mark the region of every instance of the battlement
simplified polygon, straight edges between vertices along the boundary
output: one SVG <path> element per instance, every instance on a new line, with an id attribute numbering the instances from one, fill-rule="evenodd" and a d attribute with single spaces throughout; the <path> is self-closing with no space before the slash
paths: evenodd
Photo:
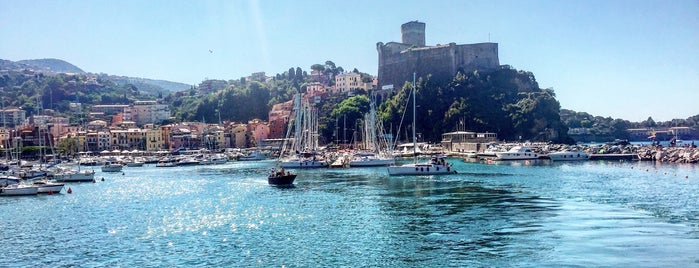
<path id="1" fill-rule="evenodd" d="M 498 43 L 482 43 L 458 45 L 454 43 L 432 46 L 425 46 L 423 34 L 421 46 L 417 39 L 406 38 L 404 34 L 403 43 L 389 42 L 385 44 L 381 42 L 377 43 L 377 50 L 379 55 L 378 88 L 400 88 L 407 81 L 412 81 L 413 72 L 422 78 L 430 74 L 434 76 L 453 76 L 459 70 L 470 72 L 476 70 L 483 72 L 493 71 L 499 68 Z M 421 28 L 424 34 L 424 23 L 410 22 L 402 25 L 402 34 L 406 32 L 406 24 L 411 24 L 409 31 L 415 31 Z M 423 24 L 421 26 L 414 23 Z"/>

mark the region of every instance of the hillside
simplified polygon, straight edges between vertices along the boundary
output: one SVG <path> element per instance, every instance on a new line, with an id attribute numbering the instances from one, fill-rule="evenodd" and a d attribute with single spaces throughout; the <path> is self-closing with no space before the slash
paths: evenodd
<path id="1" fill-rule="evenodd" d="M 50 58 L 46 59 L 41 59 L 23 60 L 17 61 L 17 63 L 24 64 L 30 67 L 36 71 L 48 72 L 53 73 L 85 73 L 83 70 L 72 64 L 62 60 L 58 59 L 53 59 Z"/>

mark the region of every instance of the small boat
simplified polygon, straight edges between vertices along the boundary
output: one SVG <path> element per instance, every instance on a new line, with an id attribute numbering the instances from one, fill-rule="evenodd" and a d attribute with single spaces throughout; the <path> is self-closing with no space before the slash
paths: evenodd
<path id="1" fill-rule="evenodd" d="M 453 174 L 457 172 L 453 169 L 452 169 L 450 164 L 445 160 L 445 156 L 439 155 L 432 157 L 428 163 L 418 163 L 417 156 L 417 144 L 415 127 L 413 129 L 412 133 L 413 143 L 413 163 L 409 164 L 388 166 L 388 173 L 390 176 L 407 175 L 430 175 Z M 416 122 L 415 87 L 415 73 L 413 79 L 413 94 L 412 92 L 413 100 L 413 122 Z"/>
<path id="2" fill-rule="evenodd" d="M 50 182 L 52 181 L 44 180 L 37 180 L 32 183 L 32 186 L 37 186 L 38 188 L 38 192 L 39 194 L 44 193 L 49 193 L 47 194 L 56 193 L 60 193 L 64 186 L 64 183 Z"/>
<path id="3" fill-rule="evenodd" d="M 63 169 L 53 174 L 53 179 L 58 182 L 92 182 L 94 179 L 95 170 L 81 170 Z"/>
<path id="4" fill-rule="evenodd" d="M 123 165 L 117 163 L 107 162 L 101 167 L 102 172 L 120 172 L 122 171 Z"/>
<path id="5" fill-rule="evenodd" d="M 586 153 L 581 151 L 559 151 L 561 152 L 556 152 L 548 154 L 549 158 L 553 161 L 575 161 L 588 160 L 590 156 Z"/>
<path id="6" fill-rule="evenodd" d="M 142 158 L 139 157 L 131 159 L 127 161 L 126 162 L 126 166 L 129 167 L 141 167 L 145 164 L 145 160 Z"/>
<path id="7" fill-rule="evenodd" d="M 530 147 L 526 146 L 515 146 L 506 152 L 497 152 L 495 160 L 521 160 L 538 159 L 540 155 L 532 151 Z"/>
<path id="8" fill-rule="evenodd" d="M 268 183 L 271 185 L 289 185 L 293 184 L 294 181 L 297 176 L 297 174 L 293 174 L 289 172 L 284 172 L 284 168 L 282 168 L 277 172 L 278 171 L 273 171 L 268 177 Z"/>
<path id="9" fill-rule="evenodd" d="M 242 155 L 237 157 L 237 160 L 240 161 L 254 161 L 265 160 L 267 157 L 268 156 L 264 153 L 258 151 L 254 151 L 247 155 Z"/>
<path id="10" fill-rule="evenodd" d="M 393 176 L 402 175 L 433 175 L 450 174 L 454 174 L 457 172 L 452 169 L 450 164 L 446 162 L 445 158 L 442 156 L 436 156 L 426 163 L 415 163 L 400 165 L 389 166 L 388 171 L 389 175 Z"/>
<path id="11" fill-rule="evenodd" d="M 186 166 L 195 165 L 199 165 L 200 161 L 196 160 L 194 157 L 186 157 L 179 159 L 176 163 L 177 166 Z"/>
<path id="12" fill-rule="evenodd" d="M 383 156 L 377 155 L 373 153 L 359 153 L 354 155 L 354 156 L 349 162 L 349 167 L 359 167 L 382 166 L 387 166 L 395 164 L 395 160 L 393 157 Z"/>
<path id="13" fill-rule="evenodd" d="M 0 196 L 15 196 L 30 195 L 34 195 L 38 194 L 39 187 L 35 186 L 31 186 L 22 184 L 11 184 L 0 188 Z"/>

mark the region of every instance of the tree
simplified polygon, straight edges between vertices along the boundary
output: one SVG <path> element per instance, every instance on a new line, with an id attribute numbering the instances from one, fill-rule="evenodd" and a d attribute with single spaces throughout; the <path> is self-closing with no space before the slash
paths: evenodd
<path id="1" fill-rule="evenodd" d="M 310 67 L 311 69 L 312 70 L 317 71 L 322 73 L 325 69 L 325 66 L 320 64 L 314 64 Z"/>

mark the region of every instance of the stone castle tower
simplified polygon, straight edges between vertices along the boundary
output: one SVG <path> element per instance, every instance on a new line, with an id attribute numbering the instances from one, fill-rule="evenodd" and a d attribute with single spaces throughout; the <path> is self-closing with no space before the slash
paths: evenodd
<path id="1" fill-rule="evenodd" d="M 476 70 L 480 72 L 489 72 L 499 68 L 498 43 L 484 43 L 457 45 L 453 42 L 445 45 L 426 46 L 425 37 L 425 23 L 414 21 L 401 25 L 402 42 L 377 43 L 377 48 L 379 60 L 378 69 L 378 89 L 401 88 L 406 81 L 412 82 L 413 73 L 420 77 L 426 77 L 430 75 L 437 77 L 452 77 L 459 70 L 470 72 Z"/>
<path id="2" fill-rule="evenodd" d="M 406 23 L 401 26 L 402 43 L 407 44 L 413 45 L 417 47 L 425 47 L 426 42 L 425 41 L 425 23 L 420 22 L 416 21 L 412 21 L 407 23 Z"/>

